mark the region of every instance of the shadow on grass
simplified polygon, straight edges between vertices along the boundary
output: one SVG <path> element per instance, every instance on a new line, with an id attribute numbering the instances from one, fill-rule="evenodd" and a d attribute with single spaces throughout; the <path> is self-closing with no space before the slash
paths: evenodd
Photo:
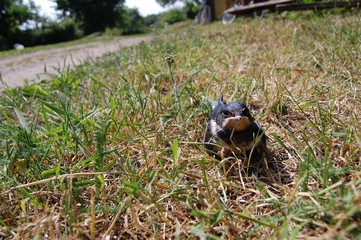
<path id="1" fill-rule="evenodd" d="M 228 178 L 232 179 L 232 181 L 242 178 L 255 178 L 260 181 L 268 185 L 274 186 L 275 185 L 286 185 L 292 183 L 293 180 L 291 174 L 294 170 L 290 163 L 291 160 L 289 154 L 283 149 L 274 150 L 267 149 L 264 157 L 260 160 L 256 162 L 250 162 L 250 164 L 245 163 L 240 159 L 236 159 L 228 160 L 233 163 L 226 163 L 225 166 L 226 173 Z"/>

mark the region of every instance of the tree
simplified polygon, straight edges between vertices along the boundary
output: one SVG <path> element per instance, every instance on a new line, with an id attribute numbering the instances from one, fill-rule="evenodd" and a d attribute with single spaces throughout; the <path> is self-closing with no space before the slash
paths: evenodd
<path id="1" fill-rule="evenodd" d="M 183 21 L 187 19 L 186 13 L 184 9 L 177 8 L 173 8 L 161 14 L 159 21 L 163 24 L 173 24 L 177 22 Z"/>
<path id="2" fill-rule="evenodd" d="M 133 8 L 121 7 L 117 7 L 117 11 L 119 12 L 117 21 L 116 22 L 115 27 L 119 29 L 124 35 L 133 34 L 141 33 L 145 31 L 145 23 L 144 19 L 140 14 L 138 10 L 138 9 Z"/>
<path id="3" fill-rule="evenodd" d="M 64 16 L 70 16 L 75 18 L 81 25 L 86 35 L 94 32 L 103 31 L 108 27 L 113 28 L 119 13 L 116 9 L 124 4 L 125 0 L 106 0 L 108 1 L 100 0 L 54 0 L 57 4 L 57 9 L 62 11 Z"/>
<path id="4" fill-rule="evenodd" d="M 158 3 L 163 7 L 168 6 L 166 5 L 171 5 L 180 0 L 156 0 L 157 4 Z"/>
<path id="5" fill-rule="evenodd" d="M 201 0 L 156 0 L 158 4 L 159 4 L 164 7 L 167 6 L 175 4 L 177 2 L 181 1 L 186 5 L 192 4 L 194 4 L 192 5 L 199 4 L 203 1 Z"/>
<path id="6" fill-rule="evenodd" d="M 164 22 L 165 19 L 167 23 L 168 22 L 172 22 L 185 20 L 184 17 L 186 17 L 190 19 L 192 19 L 196 16 L 199 9 L 201 5 L 203 0 L 156 0 L 160 5 L 164 7 L 166 6 L 170 6 L 176 3 L 177 2 L 182 2 L 183 4 L 182 11 L 171 9 L 170 8 L 169 12 L 170 13 L 166 12 L 162 15 L 166 15 L 167 16 L 162 16 Z M 182 16 L 183 14 L 185 12 L 186 16 Z"/>
<path id="7" fill-rule="evenodd" d="M 34 19 L 35 14 L 33 12 L 35 5 L 31 0 L 29 5 L 25 5 L 22 0 L 1 0 L 0 3 L 0 49 L 5 49 L 9 48 L 12 43 L 12 38 L 21 31 L 19 27 L 30 20 Z"/>

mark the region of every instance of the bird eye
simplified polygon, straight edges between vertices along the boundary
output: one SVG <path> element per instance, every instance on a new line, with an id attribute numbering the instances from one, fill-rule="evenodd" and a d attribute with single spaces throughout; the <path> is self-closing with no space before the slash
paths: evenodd
<path id="1" fill-rule="evenodd" d="M 228 116 L 232 114 L 228 111 L 228 110 L 224 110 L 222 111 L 223 115 Z"/>

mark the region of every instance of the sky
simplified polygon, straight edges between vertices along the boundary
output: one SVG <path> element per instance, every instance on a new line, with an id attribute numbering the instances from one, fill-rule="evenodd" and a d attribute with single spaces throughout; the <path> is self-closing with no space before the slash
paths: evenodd
<path id="1" fill-rule="evenodd" d="M 126 0 L 125 3 L 126 6 L 132 8 L 138 8 L 139 13 L 144 17 L 150 14 L 157 14 L 165 10 L 156 2 L 156 0 Z M 45 15 L 49 17 L 54 17 L 55 15 L 55 8 L 56 4 L 52 1 L 48 0 L 34 0 L 35 4 L 39 6 L 41 6 L 41 12 Z"/>

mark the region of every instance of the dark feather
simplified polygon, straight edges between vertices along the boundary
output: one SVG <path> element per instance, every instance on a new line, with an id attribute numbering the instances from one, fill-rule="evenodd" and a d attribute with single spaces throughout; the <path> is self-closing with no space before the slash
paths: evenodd
<path id="1" fill-rule="evenodd" d="M 251 115 L 245 104 L 238 102 L 234 102 L 226 103 L 223 99 L 223 95 L 221 95 L 217 102 L 217 103 L 213 110 L 208 122 L 204 140 L 204 145 L 209 153 L 219 159 L 234 155 L 240 158 L 248 158 L 251 156 L 251 160 L 260 160 L 266 147 L 266 136 L 264 131 Z"/>

